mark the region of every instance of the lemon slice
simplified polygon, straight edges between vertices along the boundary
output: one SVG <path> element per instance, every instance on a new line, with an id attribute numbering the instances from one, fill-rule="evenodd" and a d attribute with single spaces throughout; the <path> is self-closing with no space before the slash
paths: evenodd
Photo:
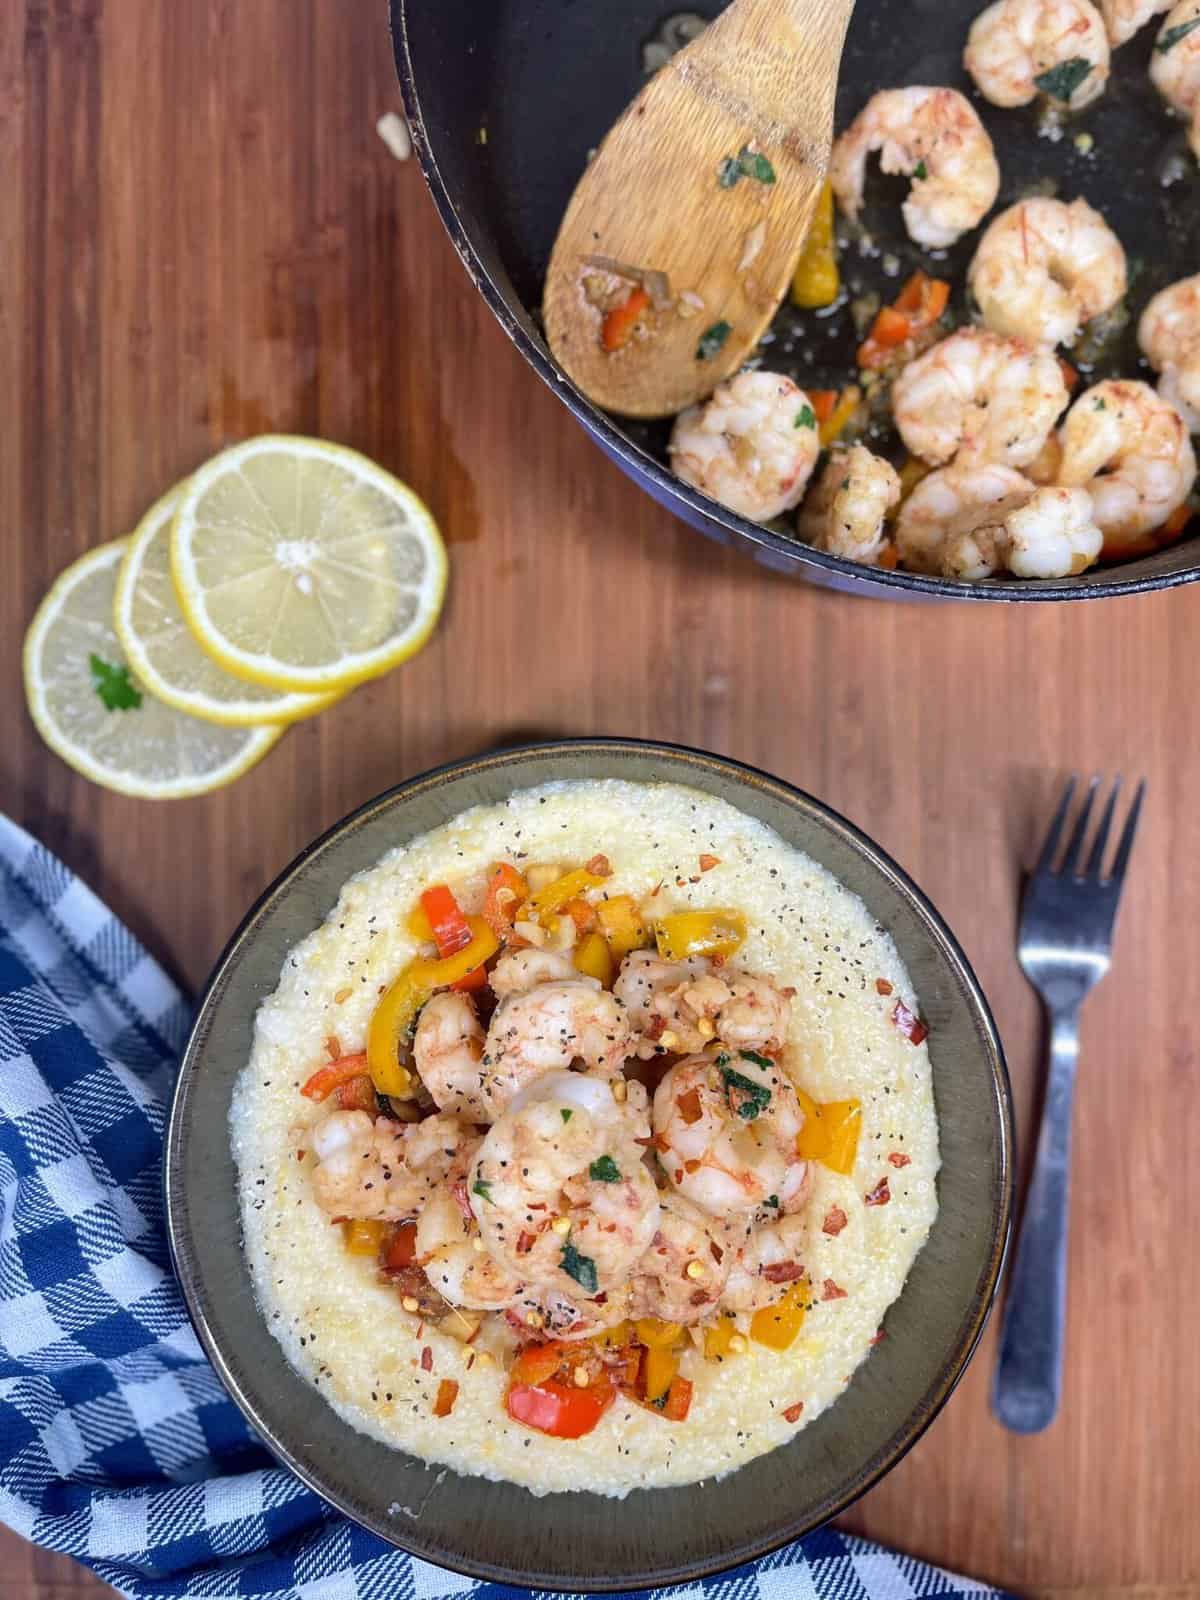
<path id="1" fill-rule="evenodd" d="M 60 576 L 38 608 L 26 636 L 23 663 L 28 706 L 37 728 L 49 746 L 71 766 L 94 781 L 124 794 L 157 799 L 199 794 L 224 785 L 250 768 L 280 738 L 280 727 L 225 728 L 187 716 L 144 693 L 131 674 L 113 625 L 113 604 L 118 568 L 131 543 L 125 538 L 90 551 Z"/>
<path id="2" fill-rule="evenodd" d="M 135 530 L 118 574 L 114 607 L 114 623 L 126 658 L 142 686 L 175 709 L 214 723 L 236 726 L 289 722 L 315 714 L 334 703 L 338 696 L 321 696 L 269 689 L 224 672 L 196 643 L 184 619 L 175 593 L 170 564 L 170 528 L 182 497 L 182 484 L 169 492 L 152 507 Z"/>
<path id="3" fill-rule="evenodd" d="M 197 641 L 220 665 L 241 678 L 276 689 L 321 694 L 335 693 L 383 672 L 415 653 L 426 640 L 440 613 L 446 581 L 446 555 L 437 527 L 425 506 L 406 486 L 356 452 L 306 437 L 262 436 L 231 448 L 201 467 L 186 485 L 172 531 L 172 569 L 182 610 Z"/>

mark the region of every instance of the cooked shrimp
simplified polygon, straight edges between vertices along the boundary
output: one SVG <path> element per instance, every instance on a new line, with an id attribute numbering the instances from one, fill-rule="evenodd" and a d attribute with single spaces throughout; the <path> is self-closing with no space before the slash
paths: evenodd
<path id="1" fill-rule="evenodd" d="M 578 975 L 571 979 L 545 982 L 503 1000 L 492 1017 L 481 1062 L 481 1095 L 491 1120 L 500 1115 L 517 1092 L 545 1072 L 568 1067 L 576 1061 L 608 1078 L 617 1074 L 633 1048 L 633 1035 L 625 1009 L 618 998 L 604 990 L 596 980 Z"/>
<path id="2" fill-rule="evenodd" d="M 1078 575 L 1096 562 L 1104 544 L 1103 534 L 1096 525 L 1090 496 L 1084 488 L 1037 487 L 1024 504 L 1003 512 L 998 521 L 987 523 L 949 538 L 940 558 L 942 575 L 974 581 L 1003 570 L 1023 578 L 1050 579 Z"/>
<path id="3" fill-rule="evenodd" d="M 1036 458 L 1069 398 L 1063 376 L 1054 354 L 976 327 L 957 330 L 903 369 L 895 381 L 892 398 L 895 421 L 907 447 L 916 455 L 937 465 L 954 459 L 956 465 L 996 462 L 1014 468 Z"/>
<path id="4" fill-rule="evenodd" d="M 1177 410 L 1141 381 L 1111 380 L 1095 385 L 1076 399 L 1062 427 L 1063 457 L 1059 475 L 1062 485 L 1086 487 L 1091 495 L 1095 522 L 1104 534 L 1107 549 L 1116 552 L 1132 538 L 1160 527 L 1191 493 L 1196 477 L 1196 462 L 1187 427 Z"/>
<path id="5" fill-rule="evenodd" d="M 972 23 L 964 56 L 964 67 L 986 99 L 1001 108 L 1029 104 L 1040 91 L 1074 111 L 1080 109 L 1102 94 L 1110 69 L 1110 48 L 1103 17 L 1090 0 L 995 0 Z"/>
<path id="6" fill-rule="evenodd" d="M 1008 513 L 1028 502 L 1034 486 L 1013 468 L 998 464 L 955 465 L 930 473 L 917 484 L 900 508 L 894 531 L 897 548 L 905 565 L 916 572 L 976 579 L 987 576 L 997 568 L 993 532 L 1001 524 Z"/>
<path id="7" fill-rule="evenodd" d="M 470 997 L 465 994 L 446 991 L 434 995 L 422 1009 L 413 1040 L 414 1063 L 424 1085 L 440 1110 L 480 1122 L 491 1120 L 481 1092 L 480 1060 L 483 1052 L 484 1032 Z"/>
<path id="8" fill-rule="evenodd" d="M 364 1111 L 334 1111 L 312 1127 L 309 1144 L 319 1160 L 312 1177 L 314 1198 L 322 1209 L 337 1217 L 403 1220 L 414 1215 L 448 1176 L 465 1151 L 473 1151 L 480 1141 L 476 1131 L 453 1115 L 439 1114 L 411 1124 L 401 1124 L 382 1116 L 373 1118 Z"/>
<path id="9" fill-rule="evenodd" d="M 1189 143 L 1194 153 L 1200 158 L 1200 0 L 1179 0 L 1164 20 L 1151 60 L 1150 76 L 1158 91 L 1189 125 Z"/>
<path id="10" fill-rule="evenodd" d="M 806 395 L 792 380 L 776 372 L 743 372 L 719 385 L 706 403 L 688 408 L 676 418 L 669 446 L 672 467 L 677 476 L 733 511 L 754 521 L 766 522 L 797 506 L 816 461 L 820 447 L 815 415 Z"/>
<path id="11" fill-rule="evenodd" d="M 485 1248 L 502 1264 L 532 1284 L 590 1298 L 620 1286 L 649 1246 L 659 1222 L 658 1192 L 635 1139 L 647 1136 L 645 1091 L 630 1082 L 626 1102 L 618 1104 L 608 1083 L 595 1077 L 559 1071 L 540 1077 L 494 1124 L 477 1150 L 470 1175 L 470 1194 Z"/>
<path id="12" fill-rule="evenodd" d="M 653 951 L 635 951 L 625 958 L 614 986 L 614 993 L 625 1002 L 633 1026 L 642 1032 L 635 1051 L 643 1060 L 663 1052 L 694 1053 L 715 1039 L 740 1047 L 763 1048 L 782 1043 L 786 1036 L 792 992 L 779 990 L 771 982 L 728 967 L 715 974 L 706 958 L 694 957 L 682 962 L 666 962 Z"/>
<path id="13" fill-rule="evenodd" d="M 1168 286 L 1153 297 L 1144 310 L 1138 328 L 1139 344 L 1153 367 L 1160 373 L 1159 394 L 1178 409 L 1192 433 L 1200 431 L 1200 274 Z M 1196 12 L 1200 19 L 1200 0 L 1195 0 Z M 1200 41 L 1199 26 L 1194 36 Z"/>
<path id="14" fill-rule="evenodd" d="M 1068 204 L 1056 199 L 1034 198 L 1009 207 L 990 223 L 979 244 L 969 270 L 969 282 L 986 326 L 998 333 L 1023 339 L 1029 344 L 1071 344 L 1082 324 L 1110 309 L 1123 297 L 1127 286 L 1125 251 L 1103 217 L 1081 198 Z"/>
<path id="15" fill-rule="evenodd" d="M 509 952 L 499 959 L 489 975 L 490 986 L 498 999 L 526 992 L 545 981 L 581 978 L 569 954 L 547 949 L 529 948 Z"/>
<path id="16" fill-rule="evenodd" d="M 803 1186 L 808 1164 L 796 1155 L 796 1140 L 805 1121 L 794 1088 L 781 1070 L 766 1058 L 744 1052 L 735 1055 L 725 1051 L 688 1057 L 676 1063 L 665 1075 L 655 1094 L 653 1108 L 655 1140 L 663 1169 L 678 1192 L 714 1216 L 725 1218 L 771 1205 L 789 1211 Z"/>
<path id="17" fill-rule="evenodd" d="M 453 1187 L 449 1181 L 434 1192 L 422 1208 L 417 1223 L 415 1244 L 417 1261 L 433 1288 L 452 1305 L 467 1309 L 497 1310 L 516 1305 L 524 1289 L 523 1279 L 483 1249 L 478 1227 L 461 1197 L 467 1193 L 465 1182 Z"/>
<path id="18" fill-rule="evenodd" d="M 721 1301 L 722 1310 L 751 1313 L 777 1301 L 790 1285 L 803 1276 L 802 1252 L 808 1236 L 808 1222 L 798 1214 L 791 1214 L 770 1222 L 761 1223 L 750 1229 L 731 1263 L 729 1277 Z"/>
<path id="19" fill-rule="evenodd" d="M 980 222 L 995 201 L 1001 178 L 990 138 L 969 102 L 958 92 L 949 88 L 915 87 L 880 91 L 873 96 L 848 129 L 835 142 L 828 172 L 840 207 L 853 220 L 862 206 L 867 157 L 878 150 L 883 173 L 911 175 L 914 181 L 902 208 L 907 231 L 914 241 L 929 248 L 947 247 Z"/>
<path id="20" fill-rule="evenodd" d="M 707 1317 L 724 1288 L 735 1253 L 723 1225 L 677 1192 L 669 1191 L 661 1197 L 659 1223 L 650 1246 L 634 1271 L 631 1314 L 687 1325 Z"/>
<path id="21" fill-rule="evenodd" d="M 1115 48 L 1126 42 L 1154 17 L 1169 9 L 1173 0 L 1098 0 L 1099 7 L 1105 21 L 1111 45 Z"/>
<path id="22" fill-rule="evenodd" d="M 814 547 L 859 563 L 873 563 L 885 544 L 885 516 L 900 500 L 901 482 L 893 466 L 860 444 L 845 452 L 835 452 L 802 506 L 796 523 L 799 536 Z"/>

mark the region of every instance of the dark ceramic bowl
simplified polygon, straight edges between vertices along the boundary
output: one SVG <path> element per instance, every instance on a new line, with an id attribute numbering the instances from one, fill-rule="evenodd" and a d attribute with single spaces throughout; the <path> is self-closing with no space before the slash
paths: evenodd
<path id="1" fill-rule="evenodd" d="M 961 1376 L 987 1317 L 1005 1252 L 1012 1194 L 1010 1090 L 1003 1055 L 986 1002 L 957 943 L 919 890 L 871 841 L 816 801 L 769 776 L 714 756 L 666 745 L 601 739 L 542 745 L 467 760 L 414 779 L 361 808 L 307 849 L 265 894 L 236 933 L 209 982 L 183 1061 L 167 1133 L 167 1218 L 175 1264 L 202 1343 L 234 1399 L 275 1454 L 323 1497 L 376 1533 L 426 1559 L 479 1577 L 542 1589 L 615 1590 L 688 1581 L 761 1555 L 817 1527 L 849 1504 L 893 1465 L 929 1424 Z M 287 951 L 323 921 L 348 877 L 372 865 L 388 850 L 474 806 L 553 779 L 611 778 L 678 781 L 728 800 L 813 857 L 860 897 L 894 939 L 917 988 L 928 1023 L 943 1157 L 937 1222 L 885 1324 L 887 1335 L 838 1401 L 789 1444 L 753 1461 L 726 1479 L 689 1487 L 634 1491 L 622 1502 L 582 1493 L 534 1497 L 518 1486 L 436 1471 L 353 1430 L 293 1371 L 259 1315 L 241 1246 L 237 1185 L 227 1122 L 233 1084 L 250 1053 L 255 1009 L 274 988 Z M 416 1518 L 388 1513 L 396 1505 L 422 1508 Z"/>

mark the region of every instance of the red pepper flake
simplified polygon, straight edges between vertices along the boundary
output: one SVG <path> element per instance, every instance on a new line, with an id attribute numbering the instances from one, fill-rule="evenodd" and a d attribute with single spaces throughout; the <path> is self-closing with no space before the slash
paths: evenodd
<path id="1" fill-rule="evenodd" d="M 340 1059 L 344 1053 L 340 1041 L 336 1035 L 331 1034 L 324 1040 L 324 1046 L 331 1061 Z"/>
<path id="2" fill-rule="evenodd" d="M 835 1237 L 847 1226 L 848 1218 L 846 1213 L 838 1206 L 832 1206 L 823 1220 L 822 1230 L 825 1234 Z"/>
<path id="3" fill-rule="evenodd" d="M 724 1251 L 718 1243 L 714 1240 L 710 1240 L 710 1252 L 714 1260 L 719 1264 L 723 1259 Z"/>
<path id="4" fill-rule="evenodd" d="M 516 1248 L 517 1253 L 524 1255 L 529 1253 L 536 1242 L 536 1235 L 531 1233 L 523 1229 L 518 1238 Z"/>
<path id="5" fill-rule="evenodd" d="M 676 1104 L 681 1116 L 686 1124 L 690 1126 L 701 1120 L 703 1113 L 698 1089 L 693 1088 L 677 1098 Z"/>
<path id="6" fill-rule="evenodd" d="M 891 1198 L 888 1178 L 886 1173 L 876 1185 L 864 1198 L 866 1206 L 876 1206 L 888 1204 Z"/>
<path id="7" fill-rule="evenodd" d="M 612 868 L 608 857 L 602 853 L 596 855 L 589 859 L 585 866 L 586 871 L 596 876 L 603 877 L 611 876 Z"/>
<path id="8" fill-rule="evenodd" d="M 886 1334 L 884 1329 L 880 1327 L 869 1342 L 870 1346 L 874 1347 L 884 1341 Z"/>
<path id="9" fill-rule="evenodd" d="M 929 1029 L 901 1000 L 897 1001 L 892 1013 L 892 1020 L 897 1027 L 914 1046 L 919 1046 L 928 1035 Z"/>
<path id="10" fill-rule="evenodd" d="M 296 1158 L 298 1162 L 302 1162 L 304 1160 L 307 1153 L 304 1147 L 296 1150 Z"/>
<path id="11" fill-rule="evenodd" d="M 442 1418 L 449 1415 L 453 1408 L 459 1392 L 459 1386 L 456 1381 L 446 1379 L 440 1381 L 435 1399 L 433 1410 L 434 1417 Z"/>
<path id="12" fill-rule="evenodd" d="M 698 1160 L 692 1159 L 684 1162 L 684 1171 L 690 1175 L 701 1169 L 702 1163 Z"/>
<path id="13" fill-rule="evenodd" d="M 799 1401 L 790 1406 L 783 1411 L 783 1415 L 785 1420 L 790 1423 L 794 1423 L 798 1421 L 804 1409 L 804 1401 Z"/>
<path id="14" fill-rule="evenodd" d="M 645 1036 L 652 1041 L 657 1040 L 666 1029 L 668 1020 L 662 1015 L 653 1015 L 644 1029 Z"/>
<path id="15" fill-rule="evenodd" d="M 795 1262 L 784 1262 L 767 1265 L 763 1267 L 761 1275 L 766 1281 L 774 1283 L 787 1283 L 795 1281 L 803 1276 L 804 1269 L 802 1264 Z"/>
<path id="16" fill-rule="evenodd" d="M 883 978 L 877 978 L 875 984 L 876 989 L 879 994 L 883 996 L 889 996 L 894 992 L 894 988 L 891 982 Z"/>
<path id="17" fill-rule="evenodd" d="M 708 853 L 702 853 L 699 857 L 699 866 L 702 873 L 711 870 L 720 864 L 720 858 Z"/>
<path id="18" fill-rule="evenodd" d="M 847 1297 L 847 1292 L 838 1285 L 831 1278 L 826 1278 L 823 1282 L 822 1301 L 829 1301 Z"/>
<path id="19" fill-rule="evenodd" d="M 431 1347 L 425 1346 L 422 1350 L 420 1360 L 421 1369 L 427 1372 L 433 1371 L 433 1353 Z"/>
<path id="20" fill-rule="evenodd" d="M 894 1167 L 899 1169 L 906 1167 L 911 1164 L 912 1158 L 905 1153 L 897 1151 L 892 1151 L 887 1158 L 889 1163 Z"/>

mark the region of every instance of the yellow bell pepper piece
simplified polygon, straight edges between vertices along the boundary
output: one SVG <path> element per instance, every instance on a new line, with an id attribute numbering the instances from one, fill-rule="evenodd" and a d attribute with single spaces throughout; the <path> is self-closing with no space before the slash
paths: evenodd
<path id="1" fill-rule="evenodd" d="M 651 941 L 650 934 L 637 902 L 632 895 L 620 895 L 598 902 L 595 907 L 600 927 L 607 941 L 614 960 L 619 961 L 632 951 L 648 946 Z"/>
<path id="2" fill-rule="evenodd" d="M 613 956 L 607 941 L 601 933 L 593 931 L 581 939 L 574 953 L 574 965 L 582 973 L 596 979 L 606 988 L 611 988 L 615 971 Z"/>
<path id="3" fill-rule="evenodd" d="M 581 896 L 588 890 L 599 886 L 606 881 L 603 877 L 583 867 L 565 874 L 529 897 L 522 912 L 523 919 L 541 921 L 560 910 L 571 900 Z"/>
<path id="4" fill-rule="evenodd" d="M 806 1120 L 797 1139 L 797 1152 L 802 1159 L 817 1161 L 839 1174 L 848 1175 L 853 1171 L 862 1123 L 860 1099 L 853 1099 L 819 1104 L 801 1089 L 796 1091 Z"/>
<path id="5" fill-rule="evenodd" d="M 722 1316 L 719 1320 L 707 1327 L 704 1332 L 704 1352 L 706 1359 L 713 1361 L 722 1360 L 733 1354 L 732 1343 L 737 1330 L 735 1321 L 731 1317 Z"/>
<path id="6" fill-rule="evenodd" d="M 635 1326 L 637 1340 L 649 1349 L 659 1348 L 672 1349 L 679 1343 L 683 1335 L 683 1328 L 680 1324 L 651 1317 L 637 1319 Z"/>
<path id="7" fill-rule="evenodd" d="M 362 1256 L 373 1256 L 378 1253 L 388 1224 L 374 1219 L 356 1219 L 343 1224 L 344 1242 L 349 1253 Z"/>
<path id="8" fill-rule="evenodd" d="M 751 1321 L 750 1336 L 755 1342 L 778 1351 L 787 1350 L 794 1342 L 804 1322 L 811 1288 L 806 1276 L 792 1283 L 777 1302 L 756 1312 Z"/>
<path id="9" fill-rule="evenodd" d="M 681 961 L 693 956 L 727 956 L 733 954 L 744 941 L 747 931 L 746 920 L 740 912 L 726 910 L 690 911 L 670 914 L 656 921 L 654 932 L 659 953 L 666 961 Z"/>
<path id="10" fill-rule="evenodd" d="M 827 447 L 839 438 L 861 403 L 863 398 L 861 389 L 856 385 L 850 384 L 842 391 L 833 411 L 825 421 L 819 425 L 819 441 L 822 447 Z"/>
<path id="11" fill-rule="evenodd" d="M 400 1049 L 420 1009 L 436 990 L 448 987 L 488 960 L 500 948 L 497 936 L 481 917 L 468 917 L 472 938 L 463 949 L 443 959 L 419 957 L 408 964 L 382 996 L 370 1018 L 366 1050 L 370 1074 L 377 1092 L 400 1098 L 412 1098 L 417 1088 L 417 1076 L 399 1062 Z"/>
<path id="12" fill-rule="evenodd" d="M 802 309 L 814 309 L 830 305 L 837 297 L 840 286 L 834 225 L 834 197 L 831 183 L 826 181 L 820 192 L 806 239 L 794 274 L 791 291 L 793 302 Z"/>
<path id="13" fill-rule="evenodd" d="M 667 1394 L 672 1381 L 678 1374 L 678 1361 L 672 1349 L 652 1346 L 647 1349 L 642 1369 L 645 1385 L 645 1398 L 648 1403 L 656 1402 Z"/>
<path id="14" fill-rule="evenodd" d="M 607 1328 L 592 1336 L 589 1342 L 600 1349 L 620 1349 L 631 1342 L 633 1337 L 633 1324 L 626 1319 L 613 1327 Z"/>
<path id="15" fill-rule="evenodd" d="M 435 935 L 427 914 L 422 906 L 418 903 L 413 909 L 406 920 L 406 928 L 410 935 L 420 943 L 435 943 Z"/>

